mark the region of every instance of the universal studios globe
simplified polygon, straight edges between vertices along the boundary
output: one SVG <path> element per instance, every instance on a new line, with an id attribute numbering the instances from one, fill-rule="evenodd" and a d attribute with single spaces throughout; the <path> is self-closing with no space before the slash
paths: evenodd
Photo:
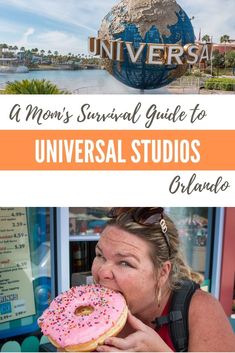
<path id="1" fill-rule="evenodd" d="M 103 20 L 99 32 L 99 37 L 104 39 L 113 40 L 120 40 L 126 42 L 131 42 L 135 50 L 140 47 L 140 43 L 175 44 L 183 46 L 189 43 L 194 43 L 195 38 L 193 28 L 189 18 L 183 9 L 179 6 L 175 0 L 123 0 L 113 7 Z M 118 61 L 105 59 L 105 67 L 114 77 L 126 85 L 140 90 L 149 89 L 155 89 L 167 85 L 184 74 L 187 68 L 187 64 L 181 65 L 177 64 L 163 65 L 146 64 L 147 49 L 146 45 L 136 63 L 132 62 L 126 48 L 124 48 L 123 55 L 123 61 Z"/>

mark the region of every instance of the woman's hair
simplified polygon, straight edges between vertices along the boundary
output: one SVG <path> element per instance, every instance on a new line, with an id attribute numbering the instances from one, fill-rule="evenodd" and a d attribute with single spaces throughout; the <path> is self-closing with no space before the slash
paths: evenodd
<path id="1" fill-rule="evenodd" d="M 174 290 L 182 279 L 191 279 L 198 283 L 203 282 L 203 276 L 200 274 L 195 272 L 187 265 L 181 252 L 178 232 L 172 220 L 164 213 L 158 214 L 159 221 L 149 224 L 139 223 L 135 216 L 136 212 L 141 208 L 119 208 L 120 212 L 108 221 L 107 226 L 113 226 L 133 234 L 147 241 L 150 245 L 151 254 L 150 254 L 157 271 L 161 267 L 164 262 L 169 260 L 171 263 L 171 270 L 169 276 L 169 287 Z M 167 229 L 167 234 L 164 234 L 163 229 L 160 223 L 161 217 L 164 219 Z M 149 211 L 152 215 L 155 209 L 157 210 L 160 208 L 144 208 L 145 213 Z"/>

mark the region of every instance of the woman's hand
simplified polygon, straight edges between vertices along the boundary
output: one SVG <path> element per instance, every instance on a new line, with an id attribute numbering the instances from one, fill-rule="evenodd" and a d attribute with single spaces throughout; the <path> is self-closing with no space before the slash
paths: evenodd
<path id="1" fill-rule="evenodd" d="M 98 347 L 96 351 L 103 352 L 122 351 L 145 352 L 149 351 L 150 352 L 163 352 L 163 351 L 167 352 L 172 351 L 165 343 L 157 333 L 151 328 L 143 323 L 129 312 L 128 317 L 128 322 L 131 326 L 136 332 L 129 335 L 125 338 L 111 337 L 106 339 L 103 345 Z"/>

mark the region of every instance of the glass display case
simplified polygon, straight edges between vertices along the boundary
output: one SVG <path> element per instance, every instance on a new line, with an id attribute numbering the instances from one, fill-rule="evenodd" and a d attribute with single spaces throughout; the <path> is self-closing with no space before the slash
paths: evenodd
<path id="1" fill-rule="evenodd" d="M 95 255 L 95 247 L 101 233 L 108 219 L 107 215 L 109 208 L 91 207 L 71 207 L 69 210 L 69 228 L 70 250 L 70 271 L 71 275 L 70 282 L 71 286 L 82 284 L 87 284 L 91 279 L 90 269 Z"/>
<path id="2" fill-rule="evenodd" d="M 171 218 L 174 222 L 178 230 L 182 249 L 182 251 L 186 259 L 189 266 L 194 270 L 203 274 L 205 278 L 209 278 L 210 266 L 210 259 L 212 235 L 212 229 L 214 228 L 213 219 L 213 208 L 197 207 L 190 207 L 184 208 L 176 207 L 174 208 L 167 208 L 166 211 Z"/>
<path id="3" fill-rule="evenodd" d="M 97 236 L 101 233 L 108 219 L 106 215 L 109 209 L 110 208 L 92 207 L 73 207 L 69 209 L 69 231 L 71 241 L 73 236 L 84 237 L 80 239 L 86 239 L 90 240 L 93 239 L 97 240 Z"/>
<path id="4" fill-rule="evenodd" d="M 75 207 L 49 208 L 39 207 L 33 208 L 15 207 L 11 208 L 0 208 L 0 349 L 6 351 L 11 342 L 17 343 L 20 347 L 18 351 L 27 351 L 29 346 L 31 351 L 36 351 L 43 346 L 41 342 L 46 343 L 44 351 L 50 351 L 54 348 L 48 346 L 37 325 L 37 319 L 48 305 L 53 297 L 75 285 L 92 283 L 91 268 L 94 257 L 96 244 L 108 219 L 107 215 L 110 208 L 106 207 Z M 206 280 L 207 288 L 219 299 L 221 271 L 221 262 L 224 237 L 224 209 L 220 208 L 182 207 L 166 207 L 165 211 L 174 221 L 178 229 L 182 251 L 191 267 L 202 274 Z"/>
<path id="5" fill-rule="evenodd" d="M 51 275 L 52 270 L 51 251 L 51 234 L 50 227 L 52 215 L 49 208 L 38 208 L 11 207 L 7 208 L 0 208 L 0 338 L 5 340 L 9 337 L 19 336 L 23 337 L 26 334 L 31 334 L 38 330 L 37 319 L 49 304 L 51 299 L 52 286 Z"/>
<path id="6" fill-rule="evenodd" d="M 215 218 L 213 208 L 191 207 L 184 208 L 182 207 L 171 207 L 165 208 L 165 212 L 172 218 L 175 223 L 179 233 L 182 251 L 189 265 L 196 271 L 201 273 L 206 280 L 207 285 L 209 290 L 209 282 L 211 274 L 212 250 L 212 243 L 214 224 Z M 108 219 L 107 214 L 110 208 L 94 207 L 90 207 L 84 208 L 74 207 L 69 209 L 70 258 L 70 285 L 76 285 L 78 278 L 80 284 L 80 277 L 86 280 L 86 277 L 83 276 L 83 272 L 87 273 L 90 277 L 90 270 L 95 254 L 95 246 L 104 227 Z M 77 273 L 82 273 L 81 277 Z"/>

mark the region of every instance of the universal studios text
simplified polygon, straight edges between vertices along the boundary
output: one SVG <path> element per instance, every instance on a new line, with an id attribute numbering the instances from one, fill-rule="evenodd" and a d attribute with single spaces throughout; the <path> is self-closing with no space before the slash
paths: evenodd
<path id="1" fill-rule="evenodd" d="M 212 52 L 212 43 L 206 44 L 190 43 L 183 46 L 176 44 L 148 43 L 139 43 L 139 47 L 135 47 L 132 42 L 125 42 L 121 40 L 111 40 L 93 37 L 88 37 L 88 50 L 90 55 L 99 56 L 103 59 L 108 59 L 121 62 L 124 62 L 124 52 L 125 50 L 133 64 L 137 63 L 147 48 L 146 60 L 146 64 L 153 65 L 170 65 L 175 64 L 182 65 L 187 63 L 193 65 L 205 61 L 211 60 Z"/>

